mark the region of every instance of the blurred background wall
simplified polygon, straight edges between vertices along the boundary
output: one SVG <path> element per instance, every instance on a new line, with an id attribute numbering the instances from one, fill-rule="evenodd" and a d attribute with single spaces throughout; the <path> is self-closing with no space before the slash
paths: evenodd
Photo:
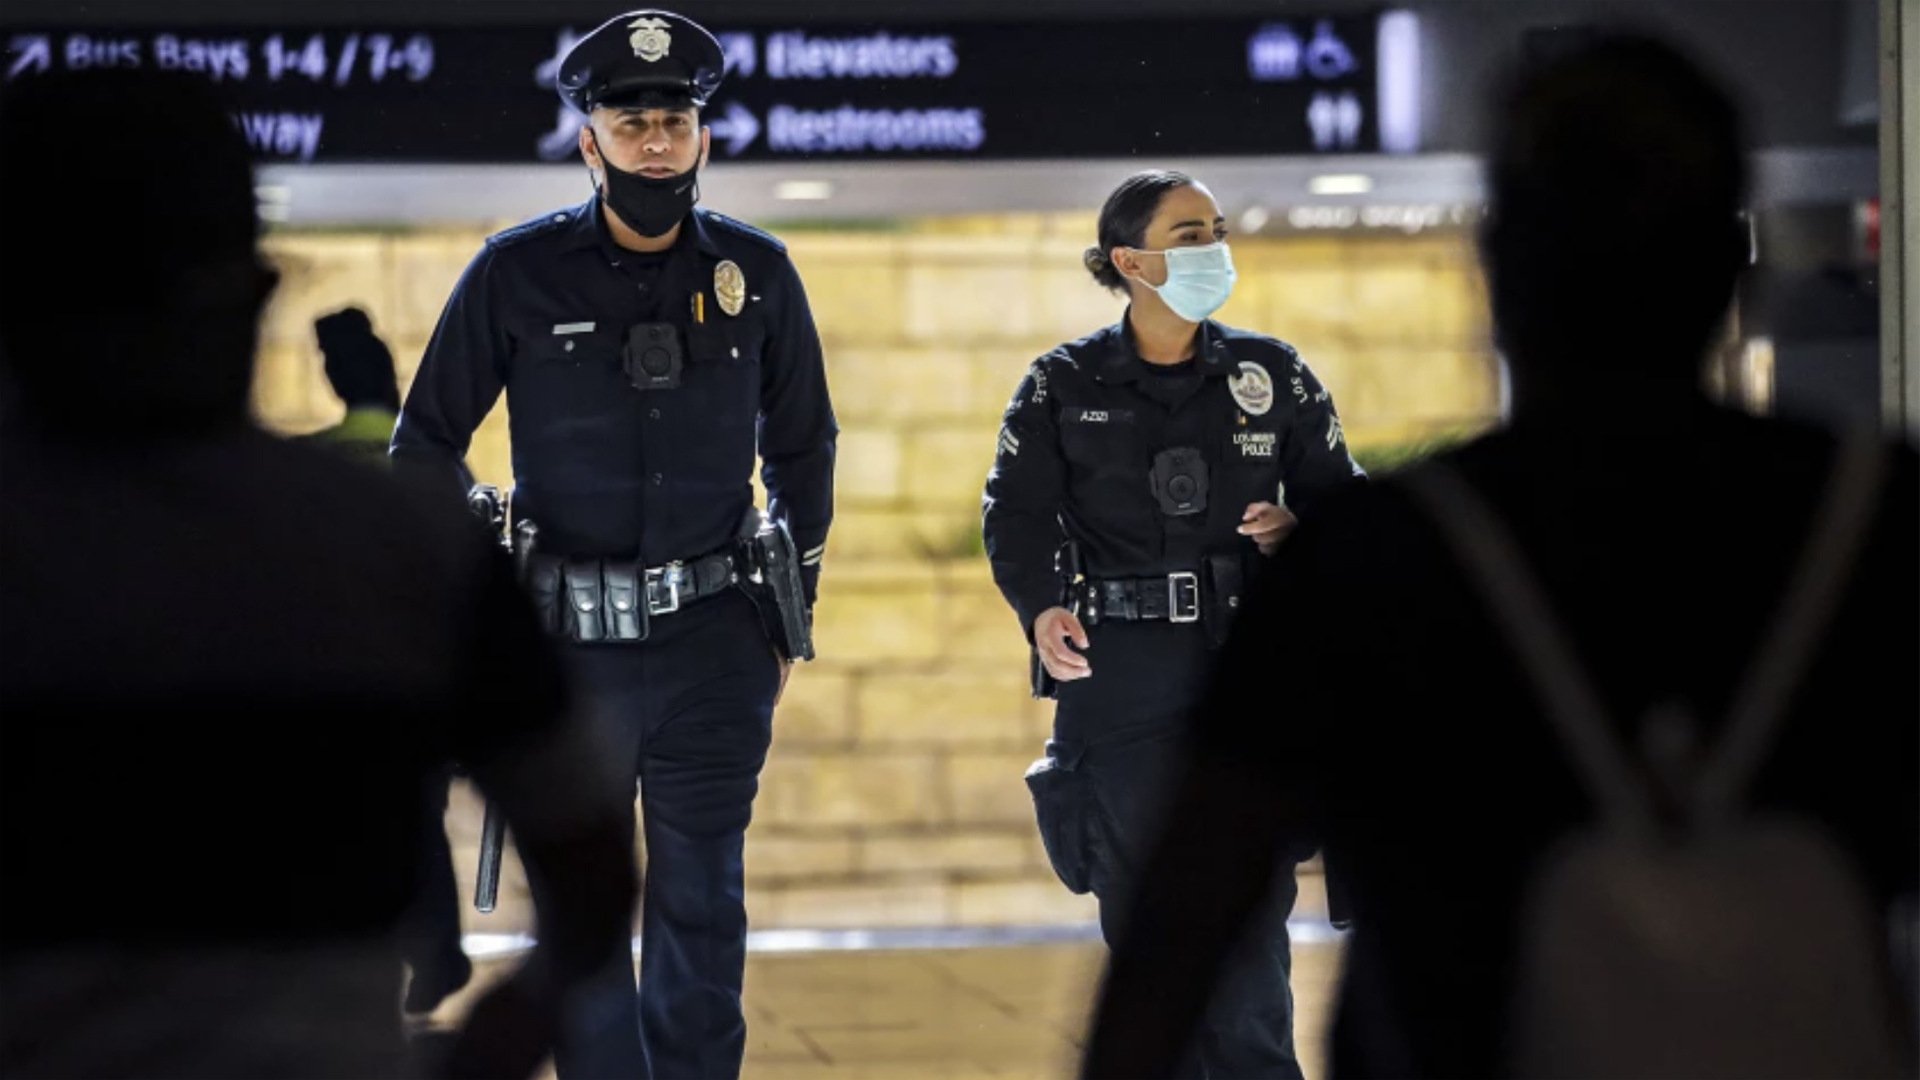
<path id="1" fill-rule="evenodd" d="M 1024 637 L 988 576 L 979 535 L 980 494 L 1003 412 L 1028 363 L 1055 345 L 1117 320 L 1123 304 L 1092 283 L 1078 262 L 1094 231 L 1092 213 L 920 219 L 862 232 L 810 226 L 785 231 L 818 320 L 841 428 L 837 507 L 818 615 L 820 661 L 799 670 L 782 705 L 748 851 L 753 921 L 758 928 L 1042 923 L 1090 917 L 1091 908 L 1059 886 L 1046 866 L 1021 775 L 1048 735 L 1051 709 L 1029 697 Z M 1391 446 L 1492 423 L 1499 397 L 1479 278 L 1464 231 L 1418 236 L 1252 238 L 1233 242 L 1242 281 L 1221 319 L 1290 339 L 1334 393 L 1356 448 Z M 286 277 L 263 336 L 257 410 L 272 427 L 294 433 L 333 424 L 343 411 L 323 382 L 312 337 L 313 317 L 351 302 L 366 306 L 410 378 L 453 284 L 486 235 L 481 230 L 278 231 L 269 248 Z M 503 404 L 478 435 L 470 462 L 484 481 L 511 486 Z M 457 827 L 474 832 L 471 806 Z"/>

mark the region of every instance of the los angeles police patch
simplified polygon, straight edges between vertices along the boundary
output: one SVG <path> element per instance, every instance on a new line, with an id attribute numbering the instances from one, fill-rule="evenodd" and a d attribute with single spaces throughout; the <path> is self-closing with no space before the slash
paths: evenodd
<path id="1" fill-rule="evenodd" d="M 1240 374 L 1229 377 L 1228 381 L 1231 394 L 1240 408 L 1250 415 L 1261 416 L 1270 411 L 1274 398 L 1274 385 L 1268 372 L 1260 365 L 1250 362 L 1240 362 Z"/>

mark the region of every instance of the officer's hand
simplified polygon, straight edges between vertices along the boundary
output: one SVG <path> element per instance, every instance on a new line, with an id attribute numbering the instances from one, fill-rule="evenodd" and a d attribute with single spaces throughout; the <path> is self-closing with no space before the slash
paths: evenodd
<path id="1" fill-rule="evenodd" d="M 1270 503 L 1251 503 L 1237 532 L 1254 540 L 1262 554 L 1271 555 L 1298 524 L 1297 518 L 1286 508 Z"/>
<path id="2" fill-rule="evenodd" d="M 1043 612 L 1034 623 L 1034 641 L 1044 667 L 1055 680 L 1062 682 L 1084 679 L 1091 675 L 1090 661 L 1083 653 L 1090 645 L 1084 628 L 1076 616 L 1064 608 L 1056 607 Z"/>

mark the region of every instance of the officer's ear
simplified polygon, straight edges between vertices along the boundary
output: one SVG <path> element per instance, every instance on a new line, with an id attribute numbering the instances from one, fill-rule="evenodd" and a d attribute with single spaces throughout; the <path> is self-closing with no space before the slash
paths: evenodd
<path id="1" fill-rule="evenodd" d="M 711 129 L 703 122 L 700 129 L 701 147 L 697 168 L 704 170 L 709 163 L 711 143 Z"/>
<path id="2" fill-rule="evenodd" d="M 579 148 L 583 160 L 591 169 L 600 170 L 602 166 L 593 126 L 593 119 L 590 114 L 581 124 L 578 135 Z"/>
<path id="3" fill-rule="evenodd" d="M 1108 254 L 1108 260 L 1117 272 L 1124 278 L 1139 280 L 1144 276 L 1144 269 L 1138 253 L 1129 247 L 1114 247 Z"/>

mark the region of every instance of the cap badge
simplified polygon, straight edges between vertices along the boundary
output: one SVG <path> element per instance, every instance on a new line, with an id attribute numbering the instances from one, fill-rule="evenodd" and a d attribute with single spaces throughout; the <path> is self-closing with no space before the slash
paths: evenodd
<path id="1" fill-rule="evenodd" d="M 719 263 L 715 270 L 714 287 L 721 308 L 728 316 L 737 316 L 742 311 L 746 296 L 746 284 L 743 272 L 737 264 L 729 260 Z"/>
<path id="2" fill-rule="evenodd" d="M 628 25 L 634 32 L 629 39 L 635 55 L 641 59 L 650 63 L 663 59 L 672 48 L 668 22 L 657 18 L 642 18 Z"/>

